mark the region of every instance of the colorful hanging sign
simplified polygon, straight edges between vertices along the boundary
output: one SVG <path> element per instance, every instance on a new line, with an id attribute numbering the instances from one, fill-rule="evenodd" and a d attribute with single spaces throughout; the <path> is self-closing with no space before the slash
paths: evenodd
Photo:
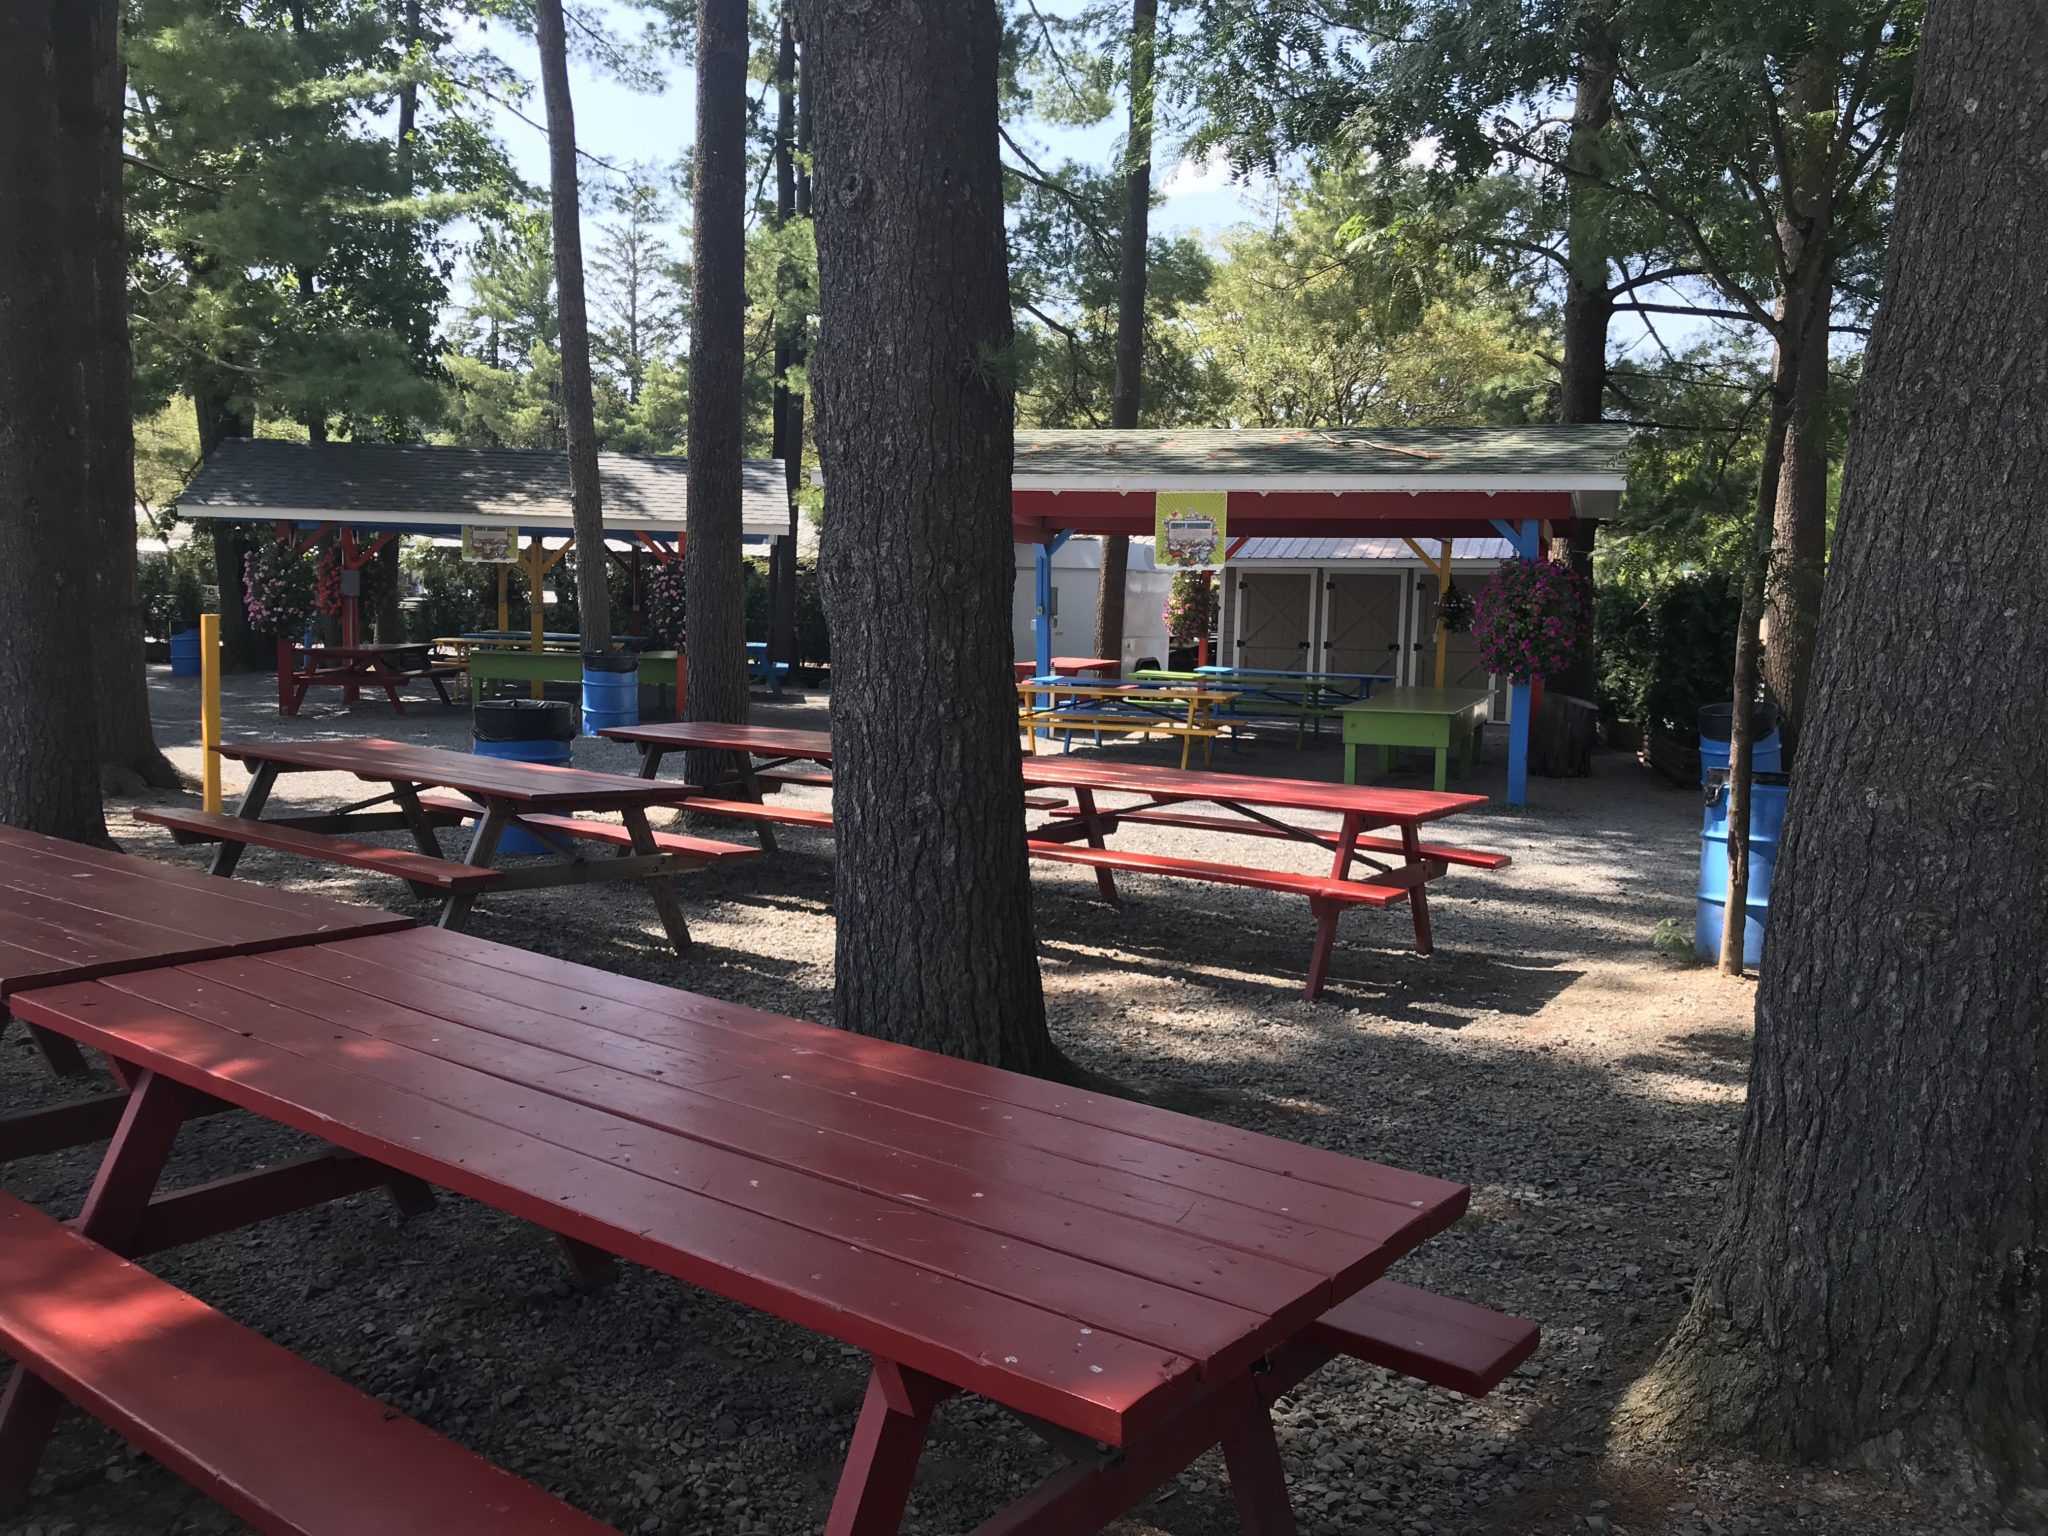
<path id="1" fill-rule="evenodd" d="M 1219 569 L 1226 563 L 1228 492 L 1159 492 L 1156 497 L 1155 528 L 1155 562 L 1158 566 L 1185 569 Z"/>
<path id="2" fill-rule="evenodd" d="M 508 564 L 517 563 L 519 556 L 519 530 L 515 527 L 492 525 L 462 525 L 462 558 L 473 561 Z"/>

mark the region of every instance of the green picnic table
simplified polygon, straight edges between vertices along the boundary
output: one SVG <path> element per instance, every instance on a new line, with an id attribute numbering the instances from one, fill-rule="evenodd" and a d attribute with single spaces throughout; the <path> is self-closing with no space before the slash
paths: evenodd
<path id="1" fill-rule="evenodd" d="M 1439 793 L 1446 789 L 1448 757 L 1453 747 L 1459 748 L 1459 778 L 1468 778 L 1481 741 L 1491 698 L 1486 690 L 1403 687 L 1375 692 L 1371 698 L 1341 706 L 1345 760 L 1345 784 L 1356 784 L 1356 750 L 1361 746 L 1380 747 L 1382 772 L 1392 771 L 1399 748 L 1416 747 L 1435 751 L 1434 787 Z"/>

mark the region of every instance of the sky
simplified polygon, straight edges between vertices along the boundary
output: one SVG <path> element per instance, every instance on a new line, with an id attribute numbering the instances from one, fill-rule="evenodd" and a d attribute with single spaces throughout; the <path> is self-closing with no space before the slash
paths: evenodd
<path id="1" fill-rule="evenodd" d="M 635 162 L 671 165 L 694 139 L 694 81 L 688 62 L 679 59 L 659 96 L 637 92 L 580 60 L 571 60 L 572 86 L 579 147 L 589 155 L 621 167 Z M 1164 200 L 1152 217 L 1155 234 L 1193 233 L 1213 239 L 1233 225 L 1260 218 L 1270 198 L 1270 185 L 1235 183 L 1219 160 L 1203 163 L 1180 156 L 1177 144 L 1162 143 L 1156 156 L 1154 178 Z M 1111 162 L 1122 125 L 1106 124 L 1094 129 L 1067 129 L 1031 122 L 1009 126 L 1040 162 L 1071 157 L 1100 166 Z M 497 130 L 521 175 L 544 191 L 548 178 L 545 132 L 503 105 L 493 107 Z M 458 41 L 465 46 L 485 45 L 529 80 L 538 81 L 538 60 L 531 40 L 506 27 L 471 25 Z M 610 16 L 615 31 L 632 36 L 640 27 L 631 7 L 608 0 L 595 0 L 587 8 Z M 537 86 L 520 110 L 537 123 L 544 117 Z M 1055 0 L 1045 8 L 1054 13 L 1077 8 L 1079 0 Z"/>

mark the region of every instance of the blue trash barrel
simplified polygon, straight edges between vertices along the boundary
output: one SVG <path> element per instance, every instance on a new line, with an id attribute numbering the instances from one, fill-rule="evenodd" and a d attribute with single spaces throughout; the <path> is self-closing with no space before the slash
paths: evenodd
<path id="1" fill-rule="evenodd" d="M 571 759 L 571 742 L 576 733 L 575 708 L 563 701 L 507 700 L 479 700 L 472 707 L 473 752 L 478 755 L 529 763 L 569 766 Z M 509 854 L 544 854 L 554 851 L 515 827 L 502 834 L 498 851 Z"/>
<path id="2" fill-rule="evenodd" d="M 194 677 L 201 675 L 201 631 L 195 626 L 173 632 L 169 640 L 171 669 L 173 676 Z"/>
<path id="3" fill-rule="evenodd" d="M 582 704 L 584 733 L 593 735 L 606 728 L 638 724 L 639 659 L 634 655 L 588 655 L 583 656 L 583 687 Z"/>
<path id="4" fill-rule="evenodd" d="M 1788 775 L 1759 772 L 1753 776 L 1749 819 L 1748 884 L 1743 945 L 1744 965 L 1753 967 L 1761 963 L 1766 919 L 1782 832 L 1788 791 Z M 1709 785 L 1702 830 L 1695 938 L 1696 951 L 1703 959 L 1717 960 L 1721 950 L 1728 885 L 1728 786 L 1725 771 Z"/>
<path id="5" fill-rule="evenodd" d="M 1728 770 L 1731 756 L 1732 704 L 1717 704 L 1700 708 L 1698 725 L 1702 786 L 1706 785 L 1713 770 Z M 1774 708 L 1766 704 L 1757 706 L 1752 715 L 1752 773 L 1778 773 L 1783 771 L 1782 743 Z"/>

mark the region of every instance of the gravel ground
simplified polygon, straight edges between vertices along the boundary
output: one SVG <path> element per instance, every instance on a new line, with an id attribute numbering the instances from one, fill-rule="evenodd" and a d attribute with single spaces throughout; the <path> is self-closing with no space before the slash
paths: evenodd
<path id="1" fill-rule="evenodd" d="M 1299 999 L 1311 930 L 1301 904 L 1250 891 L 1128 877 L 1123 908 L 1102 908 L 1087 869 L 1034 867 L 1040 945 L 1052 1028 L 1066 1051 L 1091 1068 L 1244 1126 L 1472 1184 L 1471 1214 L 1401 1264 L 1401 1278 L 1541 1319 L 1543 1351 L 1498 1391 L 1477 1404 L 1349 1361 L 1328 1367 L 1276 1410 L 1304 1533 L 1585 1533 L 1731 1536 L 1735 1533 L 1986 1533 L 1989 1523 L 1849 1476 L 1716 1459 L 1676 1465 L 1608 1454 L 1608 1414 L 1684 1306 L 1694 1264 L 1716 1221 L 1746 1077 L 1751 986 L 1677 964 L 1650 944 L 1658 919 L 1690 926 L 1699 802 L 1611 754 L 1587 781 L 1536 781 L 1532 811 L 1493 809 L 1457 821 L 1455 841 L 1514 854 L 1507 872 L 1456 872 L 1432 891 L 1437 953 L 1413 955 L 1403 914 L 1347 914 L 1325 998 Z M 628 1532 L 786 1536 L 820 1528 L 865 1380 L 857 1353 L 645 1271 L 589 1297 L 571 1291 L 548 1242 L 532 1228 L 457 1198 L 403 1222 L 380 1197 L 363 1196 L 152 1261 L 159 1273 L 309 1358 Z M 517 894 L 478 905 L 475 935 L 822 1022 L 833 1014 L 830 839 L 790 828 L 779 855 L 680 882 L 697 945 L 683 958 L 666 951 L 650 903 L 630 885 Z M 167 1536 L 244 1527 L 75 1415 L 58 1436 L 33 1513 L 0 1525 L 3 1536 Z M 1050 1457 L 997 1409 L 959 1399 L 941 1410 L 905 1531 L 927 1536 L 960 1531 L 1049 1470 Z M 267 679 L 229 680 L 229 735 L 386 736 L 467 748 L 467 713 L 316 701 L 299 720 L 278 720 Z M 1210 1457 L 1113 1530 L 1117 1536 L 1221 1536 L 1237 1530 L 1218 1459 Z M 212 1178 L 296 1151 L 289 1133 L 225 1116 L 187 1133 L 172 1178 Z M 242 878 L 415 910 L 393 883 L 250 851 Z M 5 1168 L 5 1187 L 68 1216 L 88 1185 L 96 1153 L 32 1159 Z M 1219 767 L 1334 780 L 1342 754 L 1329 744 L 1296 752 L 1289 735 L 1218 752 Z M 152 669 L 159 727 L 179 768 L 197 774 L 196 688 Z M 19 1107 L 61 1100 L 17 1031 L 0 1039 L 0 1103 Z M 352 778 L 286 777 L 272 803 L 333 804 L 361 793 Z M 109 820 L 124 847 L 163 858 L 196 859 L 118 805 Z M 1214 836 L 1132 827 L 1120 843 L 1217 858 Z M 757 722 L 823 727 L 822 698 L 756 703 Z M 579 739 L 578 766 L 631 772 L 628 749 Z M 1505 781 L 1496 740 L 1475 787 L 1499 797 Z M 1167 748 L 1121 744 L 1118 757 L 1164 762 Z M 1281 844 L 1258 843 L 1258 858 L 1314 860 Z M 1420 758 L 1393 783 L 1426 785 Z"/>

